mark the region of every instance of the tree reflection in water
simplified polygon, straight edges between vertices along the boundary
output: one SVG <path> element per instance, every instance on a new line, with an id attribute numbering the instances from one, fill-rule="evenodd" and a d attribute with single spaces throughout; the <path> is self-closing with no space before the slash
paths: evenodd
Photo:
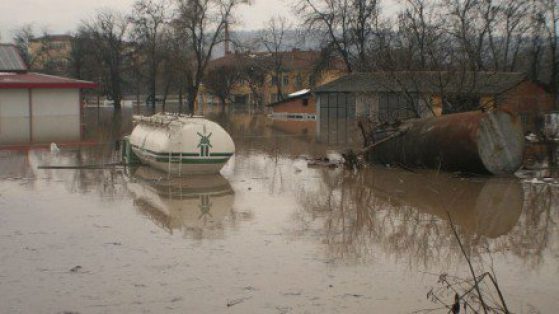
<path id="1" fill-rule="evenodd" d="M 515 178 L 456 178 L 449 174 L 426 172 L 413 173 L 395 169 L 373 168 L 354 173 L 338 170 L 321 170 L 321 187 L 299 193 L 303 208 L 298 215 L 309 232 L 317 232 L 327 245 L 330 258 L 344 260 L 364 260 L 377 257 L 383 252 L 399 260 L 407 260 L 410 267 L 425 267 L 432 265 L 455 265 L 462 262 L 462 255 L 448 223 L 447 212 L 457 226 L 464 246 L 470 256 L 477 259 L 488 253 L 503 253 L 509 251 L 534 267 L 542 262 L 543 251 L 552 246 L 551 232 L 557 232 L 552 227 L 557 219 L 557 188 L 550 185 L 522 184 Z"/>

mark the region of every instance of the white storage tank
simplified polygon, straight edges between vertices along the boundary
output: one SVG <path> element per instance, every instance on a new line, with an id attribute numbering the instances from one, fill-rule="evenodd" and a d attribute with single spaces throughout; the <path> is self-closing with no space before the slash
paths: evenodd
<path id="1" fill-rule="evenodd" d="M 152 117 L 134 116 L 134 121 L 136 125 L 129 138 L 130 148 L 142 163 L 178 176 L 194 174 L 217 174 L 235 152 L 235 146 L 231 137 L 221 126 L 216 123 L 201 117 L 192 117 L 168 114 L 157 114 Z"/>

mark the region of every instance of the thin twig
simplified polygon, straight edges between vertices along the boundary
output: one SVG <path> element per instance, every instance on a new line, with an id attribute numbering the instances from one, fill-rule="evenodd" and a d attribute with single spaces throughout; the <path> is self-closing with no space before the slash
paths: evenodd
<path id="1" fill-rule="evenodd" d="M 481 292 L 479 288 L 479 283 L 471 262 L 471 261 L 464 248 L 457 232 L 451 217 L 450 213 L 447 210 L 447 215 L 449 219 L 450 225 L 456 239 L 465 258 L 468 264 L 472 277 L 474 280 L 474 287 L 476 291 L 478 294 L 480 302 L 485 313 L 487 314 L 487 307 L 483 299 L 482 293 Z"/>

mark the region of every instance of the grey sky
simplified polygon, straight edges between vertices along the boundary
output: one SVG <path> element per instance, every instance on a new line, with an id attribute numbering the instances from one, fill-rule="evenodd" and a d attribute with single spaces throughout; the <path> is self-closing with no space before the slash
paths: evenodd
<path id="1" fill-rule="evenodd" d="M 98 8 L 111 8 L 125 12 L 129 12 L 135 0 L 0 0 L 0 34 L 2 42 L 10 42 L 13 30 L 25 24 L 32 23 L 39 32 L 45 29 L 52 33 L 66 33 L 74 30 L 81 20 L 86 19 L 94 14 Z M 238 11 L 240 24 L 237 28 L 248 29 L 254 29 L 259 28 L 274 15 L 288 16 L 292 14 L 287 3 L 292 0 L 253 0 L 253 6 L 244 6 Z"/>

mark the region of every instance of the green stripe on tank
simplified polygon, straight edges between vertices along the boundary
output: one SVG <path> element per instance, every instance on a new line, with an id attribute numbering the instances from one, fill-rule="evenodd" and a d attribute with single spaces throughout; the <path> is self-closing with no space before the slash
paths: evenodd
<path id="1" fill-rule="evenodd" d="M 167 157 L 167 159 L 169 155 L 172 157 L 199 157 L 201 153 L 180 153 L 174 152 L 169 154 L 168 152 L 157 152 L 142 148 L 139 147 L 135 145 L 131 145 L 133 147 L 140 150 L 157 156 L 157 158 L 162 157 Z M 229 153 L 215 152 L 217 153 L 210 152 L 210 156 L 213 157 L 230 157 L 234 154 L 233 153 Z"/>
<path id="2" fill-rule="evenodd" d="M 195 164 L 217 164 L 224 163 L 228 161 L 228 158 L 210 159 L 205 158 L 201 159 L 186 158 L 180 159 L 175 159 L 171 158 L 170 163 Z M 157 157 L 155 161 L 169 163 L 169 158 L 159 157 Z"/>

